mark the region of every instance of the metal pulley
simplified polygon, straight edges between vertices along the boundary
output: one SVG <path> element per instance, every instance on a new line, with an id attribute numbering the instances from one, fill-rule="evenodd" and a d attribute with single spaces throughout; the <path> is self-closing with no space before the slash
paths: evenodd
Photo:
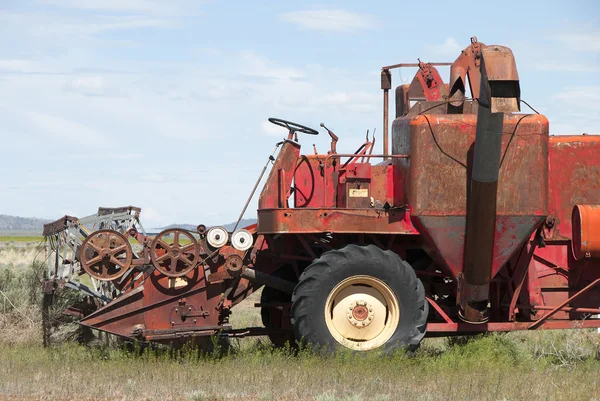
<path id="1" fill-rule="evenodd" d="M 231 243 L 234 248 L 240 251 L 245 251 L 251 248 L 253 244 L 253 237 L 249 230 L 243 229 L 238 229 L 232 234 Z"/>
<path id="2" fill-rule="evenodd" d="M 108 229 L 103 229 L 92 233 L 83 241 L 79 250 L 79 259 L 83 270 L 96 279 L 103 281 L 109 281 L 121 277 L 131 265 L 133 254 L 131 246 L 127 238 L 119 232 Z"/>
<path id="3" fill-rule="evenodd" d="M 241 272 L 243 265 L 243 259 L 238 255 L 233 254 L 229 256 L 226 260 L 225 265 L 227 272 L 233 277 L 234 277 L 238 276 Z"/>
<path id="4" fill-rule="evenodd" d="M 209 229 L 206 235 L 207 242 L 214 248 L 220 248 L 224 246 L 228 242 L 229 236 L 228 232 L 222 227 L 216 226 L 218 227 L 213 227 Z"/>
<path id="5" fill-rule="evenodd" d="M 167 229 L 158 234 L 153 241 L 151 245 L 151 259 L 154 266 L 157 270 L 166 276 L 171 277 L 180 277 L 185 275 L 195 268 L 199 259 L 199 252 L 196 238 L 188 231 L 181 229 Z"/>

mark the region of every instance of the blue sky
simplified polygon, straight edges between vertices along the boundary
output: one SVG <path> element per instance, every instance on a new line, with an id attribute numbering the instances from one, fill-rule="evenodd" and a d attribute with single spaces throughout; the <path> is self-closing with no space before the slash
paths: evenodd
<path id="1" fill-rule="evenodd" d="M 382 65 L 417 61 L 453 61 L 474 35 L 482 42 L 512 47 L 520 73 L 522 97 L 550 119 L 552 134 L 600 132 L 600 3 L 593 1 L 533 1 L 476 3 L 380 1 L 376 3 L 345 1 L 303 2 L 279 1 L 27 0 L 0 0 L 0 94 L 1 148 L 0 213 L 51 218 L 69 214 L 81 217 L 95 212 L 97 206 L 141 205 L 143 222 L 150 227 L 172 223 L 217 224 L 233 221 L 238 215 L 268 155 L 283 132 L 265 122 L 271 115 L 317 127 L 322 120 L 340 136 L 338 151 L 352 151 L 362 142 L 366 130 L 376 128 L 381 145 L 381 97 L 378 74 Z M 327 134 L 316 137 L 301 136 L 304 152 L 328 150 Z M 393 73 L 393 85 L 411 80 L 414 70 Z M 444 80 L 448 79 L 448 70 L 441 70 Z"/>

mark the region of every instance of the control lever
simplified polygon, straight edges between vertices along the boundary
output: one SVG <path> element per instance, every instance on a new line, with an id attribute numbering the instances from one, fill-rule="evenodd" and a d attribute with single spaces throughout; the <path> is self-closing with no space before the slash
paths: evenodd
<path id="1" fill-rule="evenodd" d="M 325 129 L 326 129 L 332 140 L 331 143 L 331 151 L 328 153 L 332 154 L 336 154 L 337 153 L 336 148 L 336 144 L 338 140 L 339 139 L 337 135 L 336 135 L 323 124 L 325 123 L 320 123 L 320 126 Z"/>

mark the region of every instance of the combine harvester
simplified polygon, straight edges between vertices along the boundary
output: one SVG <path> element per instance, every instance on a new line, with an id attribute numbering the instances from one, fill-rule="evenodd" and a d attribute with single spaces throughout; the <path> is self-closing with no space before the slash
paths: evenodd
<path id="1" fill-rule="evenodd" d="M 383 153 L 373 154 L 374 139 L 365 141 L 353 155 L 336 153 L 338 136 L 321 124 L 332 140 L 328 153 L 301 155 L 298 138 L 319 131 L 299 124 L 271 117 L 270 122 L 288 129 L 287 139 L 277 144 L 277 156 L 270 156 L 261 176 L 271 167 L 258 201 L 258 224 L 229 232 L 222 228 L 199 225 L 196 233 L 180 229 L 168 229 L 151 238 L 144 234 L 137 208 L 100 209 L 98 214 L 82 220 L 66 217 L 46 227 L 50 259 L 44 290 L 47 299 L 65 285 L 81 290 L 87 301 L 68 311 L 81 318 L 79 324 L 132 340 L 176 344 L 217 335 L 225 337 L 268 335 L 275 345 L 301 339 L 325 349 L 344 347 L 357 351 L 415 349 L 425 336 L 447 336 L 499 331 L 600 327 L 600 186 L 600 136 L 549 136 L 549 122 L 542 114 L 521 114 L 520 83 L 512 51 L 504 46 L 485 46 L 474 38 L 454 63 L 399 64 L 382 68 L 381 81 L 384 97 Z M 236 305 L 264 285 L 260 304 L 263 327 L 233 329 L 228 320 Z M 401 67 L 419 67 L 411 84 L 397 87 L 395 117 L 391 131 L 391 153 L 388 142 L 388 94 L 392 87 L 390 70 Z M 444 83 L 436 67 L 442 65 L 450 66 L 450 83 Z M 468 84 L 473 98 L 466 98 Z"/>

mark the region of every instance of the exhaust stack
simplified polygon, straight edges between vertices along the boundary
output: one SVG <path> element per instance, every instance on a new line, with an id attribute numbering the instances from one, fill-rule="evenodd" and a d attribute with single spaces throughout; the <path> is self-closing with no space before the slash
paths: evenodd
<path id="1" fill-rule="evenodd" d="M 467 201 L 465 253 L 463 273 L 459 275 L 458 288 L 459 317 L 464 321 L 478 324 L 487 322 L 489 318 L 488 303 L 493 257 L 494 240 L 496 228 L 496 206 L 498 181 L 502 143 L 502 133 L 505 113 L 519 112 L 520 108 L 520 89 L 517 69 L 513 54 L 509 48 L 501 46 L 489 46 L 481 49 L 481 78 L 472 173 Z"/>

